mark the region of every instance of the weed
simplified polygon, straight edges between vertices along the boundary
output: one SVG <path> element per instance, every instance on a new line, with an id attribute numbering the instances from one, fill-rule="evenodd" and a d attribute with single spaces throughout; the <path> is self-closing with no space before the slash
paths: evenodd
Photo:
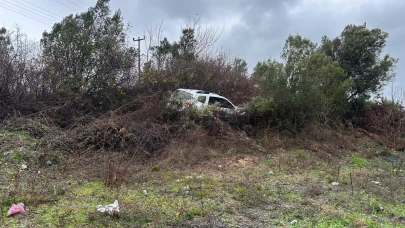
<path id="1" fill-rule="evenodd" d="M 246 194 L 246 190 L 245 189 L 240 187 L 237 187 L 233 189 L 233 194 L 237 197 L 239 198 L 244 196 Z"/>
<path id="2" fill-rule="evenodd" d="M 265 190 L 264 189 L 264 187 L 262 185 L 258 184 L 255 185 L 256 191 L 262 192 L 261 191 Z"/>
<path id="3" fill-rule="evenodd" d="M 368 164 L 367 160 L 364 158 L 354 155 L 353 154 L 350 158 L 351 163 L 356 166 L 361 167 L 366 167 Z"/>
<path id="4" fill-rule="evenodd" d="M 152 166 L 152 169 L 150 169 L 154 172 L 158 172 L 160 169 L 161 168 L 157 165 Z"/>
<path id="5" fill-rule="evenodd" d="M 13 150 L 10 155 L 10 156 L 15 163 L 22 163 L 20 162 L 24 161 L 24 157 L 25 158 L 23 151 L 22 153 L 22 148 L 18 148 L 18 149 Z"/>

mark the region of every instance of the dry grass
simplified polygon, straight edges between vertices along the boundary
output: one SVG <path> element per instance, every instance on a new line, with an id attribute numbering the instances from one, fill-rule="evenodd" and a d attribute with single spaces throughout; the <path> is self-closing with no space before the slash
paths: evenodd
<path id="1" fill-rule="evenodd" d="M 181 138 L 171 141 L 160 156 L 147 160 L 132 153 L 117 153 L 101 150 L 91 153 L 72 154 L 59 152 L 44 146 L 37 140 L 25 134 L 2 130 L 0 134 L 1 153 L 0 160 L 2 166 L 0 180 L 2 223 L 8 226 L 97 227 L 109 226 L 120 227 L 287 227 L 296 219 L 296 227 L 374 227 L 381 224 L 398 227 L 404 226 L 403 217 L 405 210 L 404 172 L 401 163 L 405 158 L 402 152 L 386 149 L 364 134 L 359 137 L 352 137 L 353 133 L 319 131 L 324 136 L 320 141 L 308 134 L 305 139 L 290 139 L 271 133 L 261 140 L 251 139 L 240 133 L 228 132 L 226 138 L 222 135 L 209 135 L 205 128 L 198 126 L 191 129 Z M 97 204 L 111 204 L 115 199 L 119 200 L 121 212 L 120 217 L 114 219 L 95 211 Z M 3 215 L 10 205 L 21 201 L 27 205 L 27 215 L 8 218 Z M 397 161 L 394 165 L 387 161 L 387 157 L 395 157 Z M 28 165 L 27 170 L 20 170 L 22 162 Z M 47 161 L 52 161 L 52 165 L 45 165 Z"/>

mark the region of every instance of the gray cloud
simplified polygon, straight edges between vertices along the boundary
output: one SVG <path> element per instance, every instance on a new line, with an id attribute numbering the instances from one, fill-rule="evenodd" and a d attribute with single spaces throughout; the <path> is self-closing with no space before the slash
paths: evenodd
<path id="1" fill-rule="evenodd" d="M 385 52 L 401 59 L 397 67 L 397 76 L 395 82 L 399 84 L 405 84 L 405 63 L 405 46 L 403 42 L 405 38 L 405 28 L 402 24 L 405 19 L 405 0 L 360 0 L 356 1 L 342 0 L 330 0 L 326 1 L 314 0 L 171 0 L 110 0 L 112 10 L 121 9 L 124 20 L 131 23 L 133 27 L 131 34 L 135 37 L 144 35 L 145 27 L 155 26 L 163 21 L 163 35 L 167 37 L 172 41 L 179 39 L 181 26 L 186 24 L 188 20 L 197 18 L 197 14 L 201 18 L 201 22 L 216 26 L 220 28 L 224 27 L 223 33 L 217 44 L 218 48 L 223 47 L 235 55 L 246 59 L 251 70 L 257 63 L 270 57 L 276 58 L 280 56 L 285 40 L 289 34 L 299 34 L 310 39 L 315 42 L 320 42 L 322 36 L 337 37 L 347 24 L 362 24 L 366 21 L 369 28 L 380 28 L 390 34 Z M 21 24 L 23 29 L 28 28 L 28 35 L 33 34 L 38 38 L 43 30 L 32 26 L 33 21 L 21 20 L 16 23 Z M 67 15 L 66 9 L 58 11 L 61 6 L 55 3 L 51 4 L 44 0 L 38 0 L 37 4 L 49 7 L 62 15 Z M 18 18 L 7 14 L 4 9 L 0 9 L 1 17 L 1 22 L 8 24 L 12 21 L 7 18 Z M 87 6 L 94 4 L 96 0 L 86 1 Z"/>
<path id="2" fill-rule="evenodd" d="M 368 28 L 380 28 L 390 34 L 385 51 L 394 57 L 400 58 L 400 62 L 397 66 L 397 76 L 395 82 L 399 84 L 405 83 L 403 75 L 405 72 L 405 66 L 401 60 L 405 58 L 405 46 L 403 43 L 405 36 L 405 27 L 401 24 L 405 19 L 405 2 L 392 0 L 394 1 L 376 2 L 365 2 L 352 9 L 336 11 L 334 7 L 323 8 L 322 6 L 306 5 L 291 1 L 288 5 L 278 4 L 277 10 L 271 9 L 271 7 L 256 7 L 244 12 L 242 18 L 247 18 L 246 20 L 242 20 L 240 24 L 233 26 L 222 41 L 224 46 L 247 59 L 251 69 L 259 61 L 270 56 L 277 58 L 282 50 L 285 40 L 289 34 L 299 34 L 312 40 L 319 43 L 323 34 L 331 37 L 335 37 L 339 35 L 347 24 L 362 24 L 366 21 Z M 267 18 L 265 14 L 271 14 Z M 275 10 L 276 14 L 272 14 Z"/>
<path id="3" fill-rule="evenodd" d="M 324 35 L 334 38 L 339 35 L 347 24 L 362 24 L 366 21 L 369 28 L 379 28 L 391 34 L 385 51 L 400 59 L 397 69 L 397 76 L 395 83 L 404 84 L 405 65 L 401 63 L 401 59 L 405 59 L 405 46 L 403 42 L 405 35 L 405 29 L 402 24 L 405 19 L 405 1 L 399 0 L 373 1 L 361 0 L 354 2 L 347 0 L 333 0 L 327 1 L 305 0 L 198 0 L 191 1 L 185 0 L 168 1 L 164 0 L 139 0 L 135 2 L 130 1 L 122 2 L 114 1 L 112 2 L 123 11 L 124 18 L 128 20 L 137 27 L 136 33 L 141 33 L 145 26 L 151 26 L 164 20 L 165 36 L 171 39 L 178 39 L 180 32 L 180 25 L 184 24 L 198 14 L 204 22 L 220 27 L 224 26 L 225 29 L 217 45 L 228 50 L 233 54 L 246 59 L 251 70 L 257 62 L 270 58 L 279 58 L 286 38 L 290 34 L 299 34 L 310 39 L 315 42 L 319 43 Z"/>

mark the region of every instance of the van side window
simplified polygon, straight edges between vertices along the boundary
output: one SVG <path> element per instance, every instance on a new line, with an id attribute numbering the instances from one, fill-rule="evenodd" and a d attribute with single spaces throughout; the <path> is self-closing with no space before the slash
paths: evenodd
<path id="1" fill-rule="evenodd" d="M 206 102 L 206 96 L 199 96 L 197 99 L 199 102 L 204 103 Z"/>
<path id="2" fill-rule="evenodd" d="M 232 109 L 234 108 L 231 103 L 224 99 L 215 97 L 210 97 L 209 100 L 208 104 L 211 105 L 212 105 L 218 102 L 219 103 L 219 107 L 224 108 Z"/>

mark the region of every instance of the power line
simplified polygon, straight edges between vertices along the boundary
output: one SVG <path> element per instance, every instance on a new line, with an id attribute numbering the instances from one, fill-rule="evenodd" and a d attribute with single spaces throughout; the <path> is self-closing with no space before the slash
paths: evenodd
<path id="1" fill-rule="evenodd" d="M 15 4 L 12 2 L 10 2 L 6 0 L 4 0 L 4 4 L 5 2 L 7 7 L 17 7 L 18 10 L 27 11 L 29 12 L 25 12 L 26 13 L 30 12 L 28 13 L 32 14 L 31 13 L 36 15 L 40 18 L 42 17 L 41 21 L 42 20 L 44 19 L 49 21 L 50 22 L 54 23 L 53 19 L 47 17 L 37 13 L 36 12 L 25 8 Z M 8 5 L 6 4 L 10 4 L 11 5 Z"/>
<path id="2" fill-rule="evenodd" d="M 49 13 L 58 17 L 60 17 L 60 15 L 54 13 L 35 4 L 32 3 L 26 0 L 21 0 L 25 2 L 26 2 L 31 5 L 40 9 Z M 58 20 L 60 20 L 59 18 Z"/>
<path id="3" fill-rule="evenodd" d="M 44 24 L 49 25 L 53 25 L 48 21 L 47 21 L 42 18 L 31 14 L 27 12 L 21 11 L 20 10 L 20 9 L 7 5 L 2 5 L 0 6 L 6 9 L 10 10 L 16 13 L 27 17 L 35 20 Z"/>
<path id="4" fill-rule="evenodd" d="M 56 0 L 53 0 L 56 2 L 63 6 L 64 6 L 74 11 L 78 11 L 77 10 L 70 7 L 69 6 L 62 3 Z"/>
<path id="5" fill-rule="evenodd" d="M 66 0 L 78 7 L 82 10 L 86 10 L 81 7 L 83 6 L 80 6 L 76 3 L 70 0 Z"/>
<path id="6" fill-rule="evenodd" d="M 7 7 L 3 5 L 0 5 L 0 7 L 7 9 L 16 13 L 32 19 L 43 24 L 50 26 L 53 26 L 47 22 L 45 22 L 37 18 L 35 18 L 31 16 L 21 12 L 18 12 L 18 11 Z"/>
<path id="7" fill-rule="evenodd" d="M 88 8 L 89 8 L 91 7 L 86 4 L 78 0 L 75 1 L 77 2 Z"/>
<path id="8" fill-rule="evenodd" d="M 48 22 L 56 23 L 53 21 L 55 20 L 50 18 L 37 13 L 36 12 L 25 8 L 17 5 L 13 3 L 6 0 L 4 0 L 4 3 L 7 3 L 11 5 L 6 5 L 9 7 L 14 6 L 23 10 L 24 12 L 24 10 L 36 15 L 43 18 L 44 19 L 50 21 Z"/>

